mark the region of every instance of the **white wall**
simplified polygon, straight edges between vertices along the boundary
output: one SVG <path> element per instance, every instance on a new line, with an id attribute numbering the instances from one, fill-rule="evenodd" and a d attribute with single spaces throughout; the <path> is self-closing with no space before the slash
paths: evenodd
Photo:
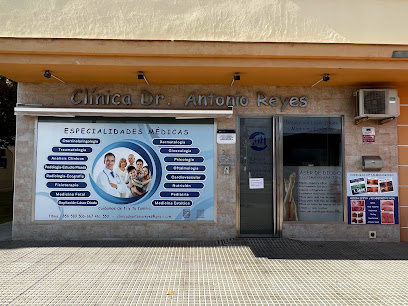
<path id="1" fill-rule="evenodd" d="M 264 42 L 314 42 L 390 44 L 408 44 L 408 37 L 405 31 L 408 27 L 408 1 L 398 0 L 279 0 L 156 0 L 145 1 L 141 0 L 130 1 L 126 0 L 20 0 L 16 1 L 0 0 L 0 37 L 69 38 L 151 40 L 239 41 Z"/>

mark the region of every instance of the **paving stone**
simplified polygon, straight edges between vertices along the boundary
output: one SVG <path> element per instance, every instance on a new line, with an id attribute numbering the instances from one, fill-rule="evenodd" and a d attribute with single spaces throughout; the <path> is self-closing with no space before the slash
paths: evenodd
<path id="1" fill-rule="evenodd" d="M 301 241 L 287 239 L 249 238 L 215 241 L 29 241 L 13 241 L 6 239 L 0 242 L 0 305 L 295 305 L 408 305 L 408 243 L 329 242 Z"/>

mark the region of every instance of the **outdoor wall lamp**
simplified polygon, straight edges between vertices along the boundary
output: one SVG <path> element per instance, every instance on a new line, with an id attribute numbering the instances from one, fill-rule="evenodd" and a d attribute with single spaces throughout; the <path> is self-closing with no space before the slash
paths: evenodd
<path id="1" fill-rule="evenodd" d="M 138 71 L 138 80 L 145 80 L 146 84 L 150 86 L 150 85 L 146 77 L 145 76 L 143 71 Z"/>
<path id="2" fill-rule="evenodd" d="M 319 80 L 310 87 L 313 87 L 315 86 L 322 81 L 327 82 L 330 80 L 330 75 L 328 74 L 324 74 L 324 76 Z"/>
<path id="3" fill-rule="evenodd" d="M 44 73 L 44 77 L 48 79 L 50 79 L 52 77 L 65 84 L 67 84 L 66 82 L 56 76 L 52 74 L 50 70 L 45 70 Z"/>
<path id="4" fill-rule="evenodd" d="M 235 72 L 231 83 L 230 86 L 232 86 L 235 81 L 239 81 L 241 79 L 240 74 L 240 72 Z"/>

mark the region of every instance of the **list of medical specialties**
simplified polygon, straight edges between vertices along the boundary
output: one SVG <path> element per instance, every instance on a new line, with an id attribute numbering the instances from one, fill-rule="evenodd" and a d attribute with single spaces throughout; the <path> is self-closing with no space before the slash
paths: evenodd
<path id="1" fill-rule="evenodd" d="M 341 221 L 343 217 L 342 200 L 341 191 L 342 187 L 342 172 L 341 167 L 311 166 L 303 166 L 299 167 L 284 167 L 284 172 L 285 194 L 290 191 L 296 208 L 297 216 L 297 221 Z M 293 181 L 293 189 L 290 190 L 291 181 Z"/>
<path id="2" fill-rule="evenodd" d="M 185 124 L 175 123 L 157 123 L 153 121 L 133 123 L 82 123 L 38 121 L 35 212 L 35 220 L 214 220 L 214 185 L 212 181 L 214 174 L 214 125 L 210 123 Z"/>
<path id="3" fill-rule="evenodd" d="M 347 173 L 347 191 L 348 213 L 348 224 L 398 224 L 398 178 L 397 173 L 382 173 L 378 172 L 372 173 L 362 172 L 364 173 Z"/>

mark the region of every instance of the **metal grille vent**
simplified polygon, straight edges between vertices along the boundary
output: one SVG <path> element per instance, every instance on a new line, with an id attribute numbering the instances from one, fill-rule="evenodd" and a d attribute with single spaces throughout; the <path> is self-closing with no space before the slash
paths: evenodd
<path id="1" fill-rule="evenodd" d="M 364 113 L 367 114 L 385 114 L 386 110 L 385 109 L 385 91 L 364 91 Z"/>

